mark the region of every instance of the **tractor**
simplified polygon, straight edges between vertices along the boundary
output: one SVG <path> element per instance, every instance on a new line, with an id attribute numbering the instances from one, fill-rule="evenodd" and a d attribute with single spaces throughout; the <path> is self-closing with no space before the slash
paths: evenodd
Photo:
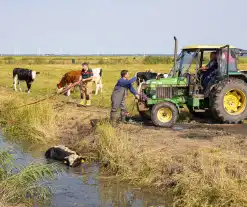
<path id="1" fill-rule="evenodd" d="M 142 118 L 151 120 L 154 125 L 161 127 L 172 127 L 177 121 L 182 109 L 187 108 L 191 113 L 195 114 L 199 112 L 205 112 L 210 113 L 214 120 L 218 123 L 226 123 L 233 124 L 242 123 L 247 116 L 247 71 L 242 71 L 237 68 L 238 57 L 247 54 L 247 51 L 235 47 L 230 45 L 196 45 L 184 47 L 177 57 L 177 38 L 174 37 L 175 42 L 174 53 L 174 64 L 169 73 L 167 78 L 155 79 L 148 80 L 136 86 L 141 98 L 137 101 L 137 109 Z M 205 57 L 211 52 L 216 52 L 218 67 L 210 74 L 210 78 L 207 86 L 203 85 L 203 72 L 199 69 L 203 66 Z"/>

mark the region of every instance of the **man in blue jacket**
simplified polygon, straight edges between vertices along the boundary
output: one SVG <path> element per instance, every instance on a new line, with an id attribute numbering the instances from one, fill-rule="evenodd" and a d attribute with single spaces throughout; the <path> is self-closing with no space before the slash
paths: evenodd
<path id="1" fill-rule="evenodd" d="M 136 81 L 136 77 L 132 78 L 133 79 L 128 80 L 129 76 L 129 74 L 127 70 L 122 70 L 121 73 L 121 78 L 120 78 L 115 86 L 111 96 L 111 100 L 112 104 L 110 119 L 112 124 L 115 124 L 117 120 L 117 111 L 120 107 L 121 111 L 121 121 L 125 122 L 127 111 L 125 103 L 125 100 L 127 96 L 127 92 L 129 89 L 131 93 L 138 99 L 139 99 L 139 96 L 134 88 L 132 84 Z"/>
<path id="2" fill-rule="evenodd" d="M 205 91 L 207 87 L 212 77 L 212 76 L 217 69 L 218 67 L 218 61 L 217 63 L 218 53 L 216 52 L 211 52 L 210 57 L 210 61 L 206 66 L 201 68 L 200 70 L 202 71 L 202 85 L 204 88 Z"/>

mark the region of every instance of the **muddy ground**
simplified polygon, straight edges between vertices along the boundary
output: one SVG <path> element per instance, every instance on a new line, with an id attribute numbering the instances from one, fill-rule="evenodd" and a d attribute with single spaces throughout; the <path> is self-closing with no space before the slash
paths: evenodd
<path id="1" fill-rule="evenodd" d="M 144 150 L 151 152 L 164 150 L 171 151 L 176 150 L 180 153 L 190 150 L 202 147 L 220 147 L 225 148 L 228 150 L 243 149 L 245 154 L 245 149 L 246 143 L 245 138 L 247 134 L 247 124 L 239 124 L 235 125 L 225 124 L 211 124 L 212 122 L 209 117 L 192 117 L 188 115 L 188 119 L 179 123 L 172 128 L 169 129 L 156 127 L 151 124 L 153 123 L 143 123 L 139 117 L 133 117 L 131 123 L 119 125 L 118 129 L 122 131 L 127 132 L 130 137 L 136 140 L 136 144 L 141 151 Z M 56 109 L 59 114 L 63 118 L 60 124 L 59 143 L 67 145 L 78 150 L 79 148 L 75 146 L 78 141 L 85 140 L 93 143 L 95 138 L 94 134 L 94 130 L 92 127 L 92 120 L 97 120 L 109 118 L 109 109 L 98 108 L 93 106 L 89 107 L 78 107 L 75 102 L 63 102 L 56 105 Z"/>

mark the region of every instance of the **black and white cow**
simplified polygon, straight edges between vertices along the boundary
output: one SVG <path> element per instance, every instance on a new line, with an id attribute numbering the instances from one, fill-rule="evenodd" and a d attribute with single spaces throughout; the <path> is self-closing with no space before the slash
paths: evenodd
<path id="1" fill-rule="evenodd" d="M 13 71 L 13 80 L 14 90 L 17 91 L 16 86 L 18 82 L 19 88 L 19 89 L 21 92 L 20 81 L 25 81 L 27 85 L 28 91 L 28 93 L 30 93 L 31 85 L 36 78 L 36 75 L 41 73 L 39 72 L 37 72 L 29 69 L 19 68 L 14 68 Z"/>
<path id="2" fill-rule="evenodd" d="M 77 152 L 71 150 L 67 147 L 62 145 L 58 145 L 50 148 L 46 151 L 45 156 L 46 158 L 61 161 L 67 165 L 71 167 L 76 167 L 80 165 L 83 160 L 83 158 L 75 153 Z"/>
<path id="3" fill-rule="evenodd" d="M 140 84 L 141 83 L 146 82 L 148 80 L 154 79 L 167 78 L 168 76 L 168 74 L 165 74 L 153 72 L 138 72 L 136 73 L 137 81 L 136 79 L 138 87 Z"/>

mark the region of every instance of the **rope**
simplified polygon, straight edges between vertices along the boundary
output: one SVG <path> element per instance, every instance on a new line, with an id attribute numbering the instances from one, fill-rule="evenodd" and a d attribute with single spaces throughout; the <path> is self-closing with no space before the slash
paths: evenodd
<path id="1" fill-rule="evenodd" d="M 133 101 L 129 106 L 129 109 L 132 105 L 132 109 L 130 111 L 132 114 L 135 108 L 135 98 Z"/>
<path id="2" fill-rule="evenodd" d="M 58 93 L 54 93 L 51 95 L 47 97 L 30 103 L 22 105 L 18 107 L 14 107 L 9 110 L 14 109 L 19 109 L 26 106 L 34 105 L 36 104 L 52 98 L 60 95 L 66 92 L 73 87 L 79 84 L 81 82 L 77 82 L 73 84 L 64 89 L 60 92 Z M 85 111 L 89 112 L 106 113 L 110 113 L 106 111 L 95 110 L 91 110 L 87 108 L 87 110 Z M 133 104 L 130 104 L 128 108 L 132 107 L 130 111 L 131 111 L 132 114 L 135 108 L 135 98 L 132 103 Z M 55 107 L 55 109 L 63 106 L 64 105 L 60 106 Z M 63 105 L 67 104 L 67 101 L 66 103 Z"/>
<path id="3" fill-rule="evenodd" d="M 51 95 L 47 97 L 33 102 L 19 106 L 20 107 L 14 107 L 9 110 L 13 109 L 17 109 L 27 106 L 36 104 L 52 98 L 56 96 L 58 96 L 66 92 L 73 87 L 79 84 L 79 82 L 77 82 L 73 84 L 64 89 L 60 92 L 58 93 L 54 93 Z"/>

